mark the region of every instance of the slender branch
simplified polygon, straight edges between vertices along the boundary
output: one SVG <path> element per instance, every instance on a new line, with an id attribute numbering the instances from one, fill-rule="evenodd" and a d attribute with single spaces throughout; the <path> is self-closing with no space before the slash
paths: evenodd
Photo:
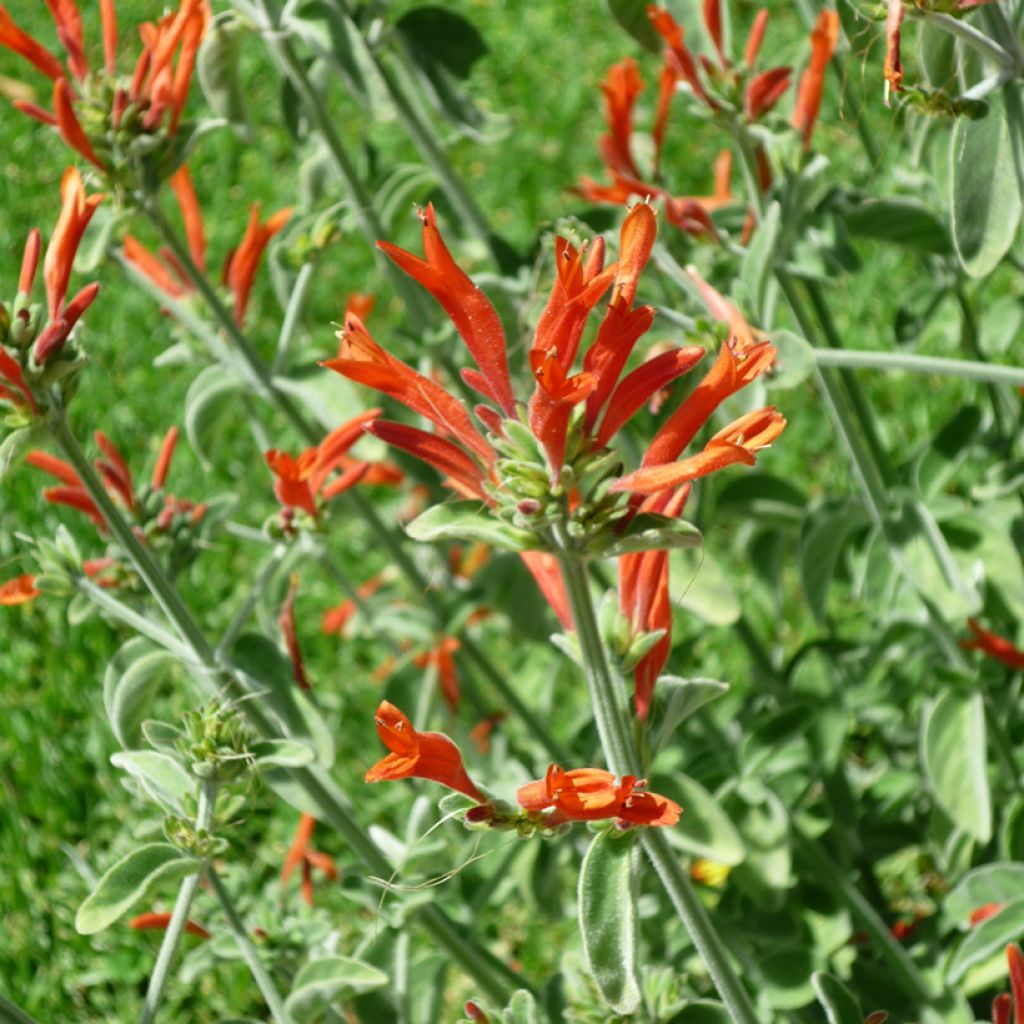
<path id="1" fill-rule="evenodd" d="M 857 351 L 828 349 L 814 349 L 814 360 L 820 367 L 840 367 L 856 369 L 870 369 L 885 372 L 900 371 L 956 377 L 971 380 L 1017 387 L 1024 386 L 1024 368 L 998 365 L 975 361 L 899 353 Z"/>
<path id="2" fill-rule="evenodd" d="M 640 775 L 640 762 L 628 713 L 612 672 L 599 630 L 586 572 L 586 563 L 575 555 L 563 530 L 554 531 L 562 550 L 559 557 L 583 661 L 584 668 L 604 753 L 610 769 L 617 775 Z M 757 1024 L 758 1019 L 750 1000 L 731 964 L 724 946 L 663 834 L 657 829 L 645 829 L 642 844 L 682 922 L 690 935 L 734 1024 Z"/>
<path id="3" fill-rule="evenodd" d="M 299 270 L 290 295 L 278 340 L 276 353 L 271 368 L 271 373 L 276 375 L 286 366 L 290 348 L 296 332 L 301 314 L 314 273 L 314 265 L 306 261 Z"/>
<path id="4" fill-rule="evenodd" d="M 201 663 L 208 666 L 214 665 L 214 653 L 173 585 L 166 576 L 149 549 L 139 539 L 114 504 L 69 427 L 59 391 L 54 389 L 51 393 L 52 412 L 50 425 L 57 443 L 78 475 L 114 537 L 126 552 L 146 586 L 188 646 L 192 648 Z"/>
<path id="5" fill-rule="evenodd" d="M 204 873 L 202 869 L 183 880 L 151 974 L 140 1019 L 140 1024 L 152 1024 L 155 1020 L 176 955 L 187 924 L 191 905 Z M 200 785 L 195 825 L 196 831 L 211 832 L 216 800 L 216 783 L 205 781 Z"/>
<path id="6" fill-rule="evenodd" d="M 3 1024 L 38 1024 L 37 1021 L 15 1004 L 0 994 L 0 1021 Z"/>
<path id="7" fill-rule="evenodd" d="M 645 829 L 641 842 L 645 852 L 662 882 L 664 888 L 696 947 L 732 1020 L 738 1024 L 757 1024 L 758 1018 L 748 995 L 731 965 L 725 948 L 669 842 L 659 828 Z"/>
<path id="8" fill-rule="evenodd" d="M 1016 64 L 1013 55 L 995 41 L 968 22 L 940 12 L 919 12 L 911 7 L 910 13 L 923 18 L 930 24 L 960 39 L 968 46 L 990 59 L 1001 65 L 1012 68 Z"/>
<path id="9" fill-rule="evenodd" d="M 873 907 L 821 846 L 804 835 L 798 826 L 793 824 L 792 833 L 797 851 L 811 866 L 816 876 L 830 885 L 841 897 L 854 917 L 875 943 L 881 955 L 887 962 L 894 978 L 905 992 L 919 1002 L 928 1005 L 934 1005 L 937 1001 L 936 994 L 905 950 L 893 937 L 889 928 Z"/>
<path id="10" fill-rule="evenodd" d="M 333 118 L 310 80 L 305 66 L 296 53 L 281 21 L 281 13 L 277 0 L 260 0 L 268 28 L 264 34 L 272 54 L 283 72 L 291 82 L 308 117 L 323 141 L 340 176 L 363 234 L 374 249 L 380 267 L 409 312 L 415 324 L 428 321 L 427 308 L 420 292 L 401 271 L 375 248 L 375 244 L 385 233 L 374 208 L 372 197 L 360 180 L 356 168 L 336 130 Z"/>
<path id="11" fill-rule="evenodd" d="M 272 1019 L 277 1024 L 290 1024 L 290 1019 L 285 1009 L 283 1001 L 250 938 L 229 894 L 215 869 L 211 867 L 208 872 L 208 877 L 215 896 L 224 914 L 234 938 L 266 1003 Z"/>
<path id="12" fill-rule="evenodd" d="M 218 657 L 225 657 L 231 650 L 264 592 L 283 562 L 288 552 L 287 546 L 277 543 L 264 564 L 245 598 L 235 611 L 217 646 L 216 653 Z"/>

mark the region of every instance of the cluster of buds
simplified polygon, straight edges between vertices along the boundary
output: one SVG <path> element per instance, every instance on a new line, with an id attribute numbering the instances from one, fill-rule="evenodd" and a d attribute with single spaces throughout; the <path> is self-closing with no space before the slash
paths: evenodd
<path id="1" fill-rule="evenodd" d="M 71 338 L 75 326 L 97 296 L 100 285 L 93 283 L 85 286 L 68 302 L 67 295 L 73 263 L 85 229 L 102 199 L 101 195 L 87 196 L 80 174 L 70 167 L 63 175 L 61 186 L 61 211 L 43 259 L 43 273 L 46 295 L 46 307 L 33 303 L 31 297 L 41 255 L 42 241 L 38 229 L 30 232 L 24 251 L 17 293 L 12 301 L 0 304 L 0 413 L 5 413 L 0 422 L 14 428 L 23 426 L 44 415 L 47 407 L 47 390 L 60 385 L 65 399 L 72 393 L 83 357 Z"/>
<path id="2" fill-rule="evenodd" d="M 243 326 L 254 282 L 263 254 L 272 238 L 285 227 L 292 215 L 292 208 L 282 208 L 262 221 L 260 203 L 254 203 L 250 208 L 246 229 L 240 242 L 228 255 L 223 264 L 222 283 L 231 302 L 236 323 Z M 192 298 L 196 293 L 195 284 L 186 269 L 171 251 L 164 249 L 154 252 L 129 233 L 124 239 L 124 259 L 162 294 L 175 301 Z M 188 167 L 184 164 L 171 176 L 169 183 L 180 212 L 191 260 L 199 272 L 207 273 L 207 246 L 204 220 Z"/>
<path id="3" fill-rule="evenodd" d="M 250 750 L 251 734 L 239 710 L 234 705 L 214 700 L 199 710 L 187 712 L 183 720 L 182 734 L 176 745 L 193 775 L 205 781 L 224 783 L 230 782 L 249 770 L 254 760 Z"/>
<path id="4" fill-rule="evenodd" d="M 163 438 L 154 468 L 148 482 L 137 485 L 127 462 L 121 452 L 105 434 L 96 431 L 95 440 L 102 455 L 94 463 L 108 493 L 130 519 L 136 536 L 163 555 L 168 572 L 173 576 L 194 562 L 200 551 L 200 527 L 208 510 L 206 505 L 173 495 L 166 490 L 166 481 L 178 440 L 178 428 L 171 428 Z M 102 536 L 108 533 L 104 518 L 73 466 L 43 451 L 35 449 L 26 456 L 29 464 L 55 478 L 59 485 L 45 489 L 42 495 L 47 502 L 72 508 L 89 518 Z M 116 572 L 121 559 L 115 556 L 110 560 L 113 573 L 105 576 L 106 586 L 116 586 L 129 581 L 129 576 Z"/>
<path id="5" fill-rule="evenodd" d="M 611 67 L 602 86 L 608 130 L 598 145 L 609 180 L 606 184 L 584 177 L 575 190 L 590 201 L 623 205 L 636 199 L 661 198 L 668 222 L 690 235 L 719 237 L 711 214 L 734 203 L 730 185 L 732 162 L 730 151 L 722 150 L 715 163 L 713 192 L 705 196 L 678 196 L 664 186 L 662 160 L 673 96 L 682 87 L 693 97 L 699 109 L 724 122 L 748 126 L 760 121 L 774 109 L 791 84 L 791 68 L 782 66 L 759 72 L 754 69 L 768 23 L 768 11 L 762 8 L 754 19 L 742 62 L 734 63 L 724 49 L 721 0 L 705 0 L 703 11 L 705 26 L 714 46 L 715 56 L 695 55 L 686 43 L 684 30 L 667 9 L 651 5 L 647 9 L 653 25 L 666 44 L 656 110 L 650 133 L 653 159 L 649 166 L 642 166 L 632 147 L 635 107 L 645 85 L 635 62 L 629 58 Z M 800 81 L 790 121 L 808 149 L 822 100 L 825 72 L 839 36 L 839 20 L 836 11 L 822 10 L 811 34 L 811 55 Z M 767 189 L 772 176 L 763 148 L 757 146 L 757 158 L 761 189 Z"/>
<path id="6" fill-rule="evenodd" d="M 445 734 L 417 731 L 404 713 L 385 700 L 378 708 L 375 719 L 378 734 L 390 753 L 366 773 L 366 782 L 415 778 L 437 782 L 470 799 L 462 817 L 468 828 L 514 831 L 521 837 L 550 833 L 574 822 L 612 821 L 618 829 L 669 826 L 676 824 L 682 809 L 671 799 L 646 791 L 646 781 L 628 775 L 619 779 L 610 772 L 594 768 L 567 769 L 551 764 L 544 778 L 519 787 L 516 797 L 517 807 L 486 794 L 467 774 L 459 748 Z"/>
<path id="7" fill-rule="evenodd" d="M 401 482 L 403 476 L 397 468 L 387 463 L 378 463 L 354 459 L 348 452 L 363 436 L 369 426 L 380 416 L 381 409 L 373 408 L 350 419 L 327 435 L 319 445 L 305 449 L 297 457 L 276 448 L 264 453 L 267 464 L 274 476 L 274 493 L 282 507 L 273 528 L 283 536 L 293 536 L 299 528 L 316 530 L 321 526 L 324 509 L 330 502 L 358 484 L 394 485 Z"/>
<path id="8" fill-rule="evenodd" d="M 71 148 L 91 163 L 118 190 L 142 185 L 137 176 L 139 167 L 159 181 L 173 171 L 176 157 L 175 141 L 190 87 L 197 54 L 211 17 L 208 0 L 180 0 L 179 7 L 156 22 L 143 24 L 139 30 L 142 46 L 129 74 L 119 74 L 118 27 L 113 0 L 100 0 L 104 63 L 93 67 L 87 57 L 82 18 L 75 0 L 46 0 L 66 57 L 64 62 L 16 24 L 6 9 L 0 4 L 0 44 L 27 60 L 53 82 L 52 111 L 28 101 L 14 101 L 18 109 L 56 130 Z"/>

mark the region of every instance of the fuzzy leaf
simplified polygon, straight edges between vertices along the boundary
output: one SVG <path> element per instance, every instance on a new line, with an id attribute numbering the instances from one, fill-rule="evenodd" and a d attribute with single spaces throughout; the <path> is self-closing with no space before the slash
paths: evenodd
<path id="1" fill-rule="evenodd" d="M 134 906 L 142 901 L 161 884 L 180 880 L 200 870 L 203 862 L 185 855 L 171 844 L 156 843 L 143 846 L 131 852 L 103 875 L 92 892 L 80 906 L 76 916 L 75 927 L 80 934 L 94 934 L 106 928 Z"/>
<path id="2" fill-rule="evenodd" d="M 172 811 L 181 812 L 184 800 L 195 791 L 195 782 L 184 768 L 171 756 L 155 751 L 122 751 L 112 755 L 110 759 L 114 766 L 120 768 L 139 781 L 148 795 L 158 803 Z"/>
<path id="3" fill-rule="evenodd" d="M 584 952 L 588 967 L 604 1000 L 616 1013 L 629 1014 L 636 1010 L 641 1000 L 637 963 L 638 925 L 636 907 L 634 844 L 631 837 L 618 837 L 611 831 L 604 831 L 594 838 L 582 864 L 579 882 L 579 919 Z"/>
<path id="4" fill-rule="evenodd" d="M 1008 904 L 998 913 L 979 924 L 969 932 L 949 963 L 947 978 L 952 985 L 958 983 L 970 969 L 1004 950 L 1008 943 L 1018 941 L 1024 932 L 1024 896 Z"/>
<path id="5" fill-rule="evenodd" d="M 501 522 L 487 512 L 479 502 L 463 501 L 433 506 L 406 526 L 406 533 L 416 541 L 431 542 L 446 540 L 480 541 L 505 550 L 522 551 L 539 547 L 537 536 L 532 533 Z"/>
<path id="6" fill-rule="evenodd" d="M 197 57 L 196 71 L 203 94 L 212 111 L 237 129 L 242 137 L 249 140 L 252 134 L 248 114 L 246 96 L 240 73 L 241 48 L 245 38 L 254 31 L 254 26 L 231 11 L 222 11 L 215 16 L 205 35 Z"/>
<path id="7" fill-rule="evenodd" d="M 288 1015 L 296 1024 L 302 1024 L 322 1019 L 323 1014 L 341 998 L 375 990 L 389 984 L 388 975 L 370 964 L 354 958 L 339 956 L 330 956 L 313 961 L 303 966 L 295 976 L 291 992 L 286 1001 L 285 1008 Z"/>
<path id="8" fill-rule="evenodd" d="M 951 137 L 952 186 L 951 193 L 951 218 L 954 246 L 962 266 L 970 277 L 985 277 L 998 265 L 1009 249 L 1015 237 L 1022 210 L 1022 200 L 1006 107 L 997 92 L 989 95 L 991 106 L 988 115 L 978 120 L 958 118 Z"/>
<path id="9" fill-rule="evenodd" d="M 989 863 L 970 871 L 960 881 L 946 896 L 943 906 L 944 915 L 959 926 L 967 926 L 971 912 L 988 903 L 1008 903 L 1018 898 L 1024 890 L 1024 863 Z"/>
<path id="10" fill-rule="evenodd" d="M 103 693 L 105 709 L 116 739 L 126 748 L 134 747 L 139 740 L 141 723 L 146 717 L 155 691 L 176 663 L 176 659 L 166 651 L 141 638 L 134 638 L 120 648 L 108 665 L 104 680 Z"/>
<path id="11" fill-rule="evenodd" d="M 812 976 L 812 984 L 819 1002 L 825 1010 L 828 1024 L 862 1024 L 863 1014 L 856 999 L 846 986 L 836 976 L 818 970 Z"/>
<path id="12" fill-rule="evenodd" d="M 988 842 L 992 833 L 992 811 L 986 764 L 986 730 L 982 700 L 979 694 L 964 697 L 951 690 L 946 690 L 927 710 L 922 721 L 921 754 L 926 773 L 937 801 L 956 824 L 982 843 Z"/>
<path id="13" fill-rule="evenodd" d="M 633 518 L 626 530 L 607 545 L 596 541 L 593 553 L 609 558 L 629 553 L 658 549 L 696 548 L 703 544 L 703 537 L 699 530 L 687 521 L 652 513 L 640 513 Z"/>
<path id="14" fill-rule="evenodd" d="M 729 689 L 728 683 L 702 678 L 688 679 L 670 675 L 663 675 L 658 678 L 655 690 L 658 707 L 657 730 L 651 741 L 651 751 L 655 754 L 673 734 L 679 725 L 704 705 L 724 695 Z"/>
<path id="15" fill-rule="evenodd" d="M 295 767 L 302 767 L 312 762 L 315 756 L 313 751 L 308 745 L 292 740 L 263 740 L 251 744 L 250 749 L 255 758 L 254 766 L 258 768 L 264 766 L 274 766 L 286 768 Z"/>

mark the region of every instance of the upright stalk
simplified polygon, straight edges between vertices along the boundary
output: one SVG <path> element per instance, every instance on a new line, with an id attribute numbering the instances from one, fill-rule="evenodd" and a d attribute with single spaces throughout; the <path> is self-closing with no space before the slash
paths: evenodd
<path id="1" fill-rule="evenodd" d="M 290 1024 L 290 1020 L 280 995 L 268 971 L 261 961 L 229 894 L 215 869 L 211 867 L 208 873 L 209 880 L 215 896 L 224 914 L 236 943 L 266 1003 L 272 1019 L 277 1024 Z"/>
<path id="2" fill-rule="evenodd" d="M 153 1024 L 187 923 L 192 902 L 205 872 L 199 871 L 183 880 L 151 974 L 140 1019 L 140 1024 Z M 195 824 L 196 832 L 210 832 L 212 828 L 216 798 L 216 782 L 204 781 L 200 786 Z"/>
<path id="3" fill-rule="evenodd" d="M 565 532 L 560 530 L 555 533 L 561 547 L 559 557 L 598 728 L 609 769 L 618 775 L 640 775 L 640 761 L 623 694 L 612 671 L 600 633 L 587 577 L 586 562 L 575 553 Z M 664 835 L 656 828 L 643 830 L 642 845 L 679 917 L 694 943 L 734 1024 L 758 1024 L 758 1018 L 751 1002 L 729 960 L 725 947 Z"/>

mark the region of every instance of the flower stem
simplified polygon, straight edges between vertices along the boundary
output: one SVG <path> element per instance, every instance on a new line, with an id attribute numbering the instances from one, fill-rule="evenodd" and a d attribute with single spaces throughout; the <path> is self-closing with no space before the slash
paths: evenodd
<path id="1" fill-rule="evenodd" d="M 215 869 L 211 867 L 208 872 L 208 877 L 215 896 L 224 914 L 234 938 L 266 1003 L 272 1019 L 277 1024 L 290 1024 L 290 1019 L 285 1009 L 284 1004 L 269 973 L 260 958 L 246 931 L 245 927 L 231 898 Z"/>
<path id="2" fill-rule="evenodd" d="M 618 775 L 640 775 L 640 762 L 627 708 L 615 679 L 601 638 L 586 572 L 586 562 L 573 552 L 571 542 L 562 530 L 555 530 L 561 549 L 559 557 L 598 728 L 609 769 Z M 758 1019 L 750 1000 L 731 964 L 724 946 L 665 837 L 658 828 L 644 829 L 642 844 L 683 924 L 693 941 L 734 1024 L 757 1024 Z"/>
<path id="3" fill-rule="evenodd" d="M 695 945 L 734 1024 L 757 1024 L 758 1018 L 748 995 L 731 965 L 725 948 L 670 844 L 660 829 L 652 828 L 644 830 L 642 846 L 662 882 L 664 888 Z"/>
<path id="4" fill-rule="evenodd" d="M 362 232 L 372 247 L 385 233 L 373 206 L 373 198 L 360 180 L 356 168 L 335 128 L 334 121 L 308 75 L 305 65 L 296 54 L 286 30 L 281 24 L 281 12 L 277 0 L 259 0 L 266 26 L 265 37 L 273 56 L 295 90 L 307 116 L 323 141 L 341 178 Z M 375 249 L 380 267 L 409 312 L 414 323 L 422 324 L 428 321 L 429 316 L 421 293 L 399 269 Z"/>
<path id="5" fill-rule="evenodd" d="M 15 1004 L 0 994 L 0 1021 L 3 1024 L 38 1024 L 37 1021 Z"/>
<path id="6" fill-rule="evenodd" d="M 52 396 L 53 415 L 51 425 L 55 438 L 100 511 L 113 536 L 119 541 L 145 584 L 194 655 L 192 660 L 206 670 L 197 677 L 213 695 L 239 698 L 250 693 L 230 670 L 221 664 L 194 617 L 147 548 L 140 542 L 115 506 L 69 428 L 58 393 Z M 468 940 L 464 929 L 456 926 L 441 909 L 432 904 L 416 909 L 416 919 L 434 939 L 495 1000 L 504 1003 L 515 988 L 528 987 L 517 974 L 491 954 Z M 301 768 L 289 770 L 295 781 L 320 810 L 318 817 L 339 831 L 369 872 L 387 878 L 393 866 L 355 819 L 346 798 L 321 769 Z M 240 704 L 257 734 L 266 739 L 280 739 L 279 732 L 258 701 L 246 700 Z"/>
<path id="7" fill-rule="evenodd" d="M 947 376 L 995 384 L 1001 384 L 1017 387 L 1024 386 L 1024 368 L 998 365 L 984 362 L 900 353 L 827 349 L 814 349 L 814 359 L 818 366 L 877 370 L 883 372 L 900 371 Z"/>
<path id="8" fill-rule="evenodd" d="M 140 1024 L 154 1024 L 166 984 L 188 921 L 188 917 L 193 899 L 204 874 L 202 870 L 183 880 L 151 974 L 140 1019 Z M 195 823 L 196 832 L 210 832 L 212 828 L 216 798 L 216 783 L 205 781 L 200 785 Z"/>

